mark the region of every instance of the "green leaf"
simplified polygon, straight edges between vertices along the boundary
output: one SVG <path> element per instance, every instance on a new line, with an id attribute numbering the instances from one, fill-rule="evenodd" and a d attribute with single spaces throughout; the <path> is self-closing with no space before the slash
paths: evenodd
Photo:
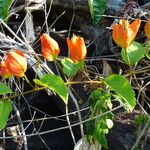
<path id="1" fill-rule="evenodd" d="M 9 14 L 9 9 L 12 2 L 12 0 L 0 0 L 0 18 L 4 20 L 5 19 L 6 19 Z"/>
<path id="2" fill-rule="evenodd" d="M 150 42 L 145 46 L 146 50 L 146 54 L 145 54 L 148 59 L 150 60 Z"/>
<path id="3" fill-rule="evenodd" d="M 63 65 L 63 72 L 69 77 L 75 76 L 77 72 L 83 68 L 84 64 L 82 61 L 78 62 L 79 63 L 75 63 L 69 58 L 65 58 L 61 61 L 62 67 Z"/>
<path id="4" fill-rule="evenodd" d="M 109 109 L 112 109 L 111 96 L 110 94 L 106 92 L 102 89 L 98 88 L 98 89 L 92 91 L 89 96 L 90 102 L 92 104 L 90 104 L 94 109 L 96 105 L 98 106 L 97 103 L 98 105 L 98 100 L 99 102 L 100 107 L 96 109 L 99 109 L 100 111 L 100 108 L 108 106 Z"/>
<path id="5" fill-rule="evenodd" d="M 38 79 L 33 79 L 33 80 L 36 84 L 41 86 L 49 88 L 47 87 L 49 86 Z"/>
<path id="6" fill-rule="evenodd" d="M 135 94 L 132 88 L 127 79 L 122 76 L 113 74 L 113 75 L 108 76 L 105 80 L 106 84 L 110 86 L 109 87 L 113 90 L 123 99 L 122 102 L 123 104 L 124 102 L 127 108 L 125 109 L 128 111 L 132 111 L 134 108 L 136 104 Z"/>
<path id="7" fill-rule="evenodd" d="M 105 121 L 101 119 L 96 125 L 95 129 L 94 130 L 94 134 L 97 140 L 104 148 L 108 149 L 107 142 L 107 140 L 105 136 L 106 136 L 107 133 L 108 135 L 108 129 L 106 125 L 106 122 Z"/>
<path id="8" fill-rule="evenodd" d="M 3 84 L 0 83 L 0 95 L 7 94 L 8 93 L 12 93 L 12 91 L 7 85 Z"/>
<path id="9" fill-rule="evenodd" d="M 106 0 L 88 0 L 89 8 L 90 8 L 90 12 L 92 17 L 94 27 L 95 26 L 96 26 L 101 19 L 103 14 L 104 14 L 106 6 Z"/>
<path id="10" fill-rule="evenodd" d="M 0 129 L 1 131 L 4 127 L 5 129 L 6 124 L 8 120 L 9 115 L 12 110 L 12 104 L 11 100 L 4 101 L 0 100 Z"/>
<path id="11" fill-rule="evenodd" d="M 145 123 L 149 120 L 149 116 L 146 114 L 140 114 L 137 116 L 136 117 L 134 120 L 135 125 L 137 126 L 147 124 Z M 149 129 L 150 127 L 150 122 L 149 124 Z"/>
<path id="12" fill-rule="evenodd" d="M 143 58 L 146 52 L 146 48 L 140 43 L 136 42 L 134 42 L 126 49 L 122 48 L 121 53 L 123 59 L 127 64 L 131 66 L 132 65 L 136 64 L 141 58 Z"/>
<path id="13" fill-rule="evenodd" d="M 34 82 L 39 85 L 45 87 L 49 88 L 51 90 L 59 95 L 66 104 L 68 103 L 68 95 L 67 88 L 64 82 L 61 77 L 58 76 L 53 74 L 48 74 L 44 75 L 44 76 L 39 79 L 41 80 L 35 79 L 34 78 Z"/>

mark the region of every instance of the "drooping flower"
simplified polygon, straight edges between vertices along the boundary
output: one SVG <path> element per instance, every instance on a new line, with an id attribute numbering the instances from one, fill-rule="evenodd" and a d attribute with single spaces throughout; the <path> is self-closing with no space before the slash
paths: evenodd
<path id="1" fill-rule="evenodd" d="M 140 19 L 136 19 L 135 21 L 130 24 L 129 24 L 128 20 L 127 20 L 121 19 L 123 20 L 120 20 L 119 24 L 116 24 L 113 26 L 112 33 L 113 40 L 115 41 L 117 45 L 123 48 L 126 48 L 130 46 L 134 40 L 137 34 L 138 30 L 140 26 L 141 21 Z"/>
<path id="2" fill-rule="evenodd" d="M 13 50 L 15 51 L 8 52 L 7 55 L 5 62 L 6 62 L 6 66 L 7 66 L 11 74 L 18 77 L 23 77 L 25 72 L 26 72 L 27 68 L 27 60 L 24 55 L 23 53 L 18 50 Z"/>
<path id="3" fill-rule="evenodd" d="M 69 50 L 70 54 L 70 58 L 75 62 L 77 62 L 85 59 L 87 52 L 87 51 L 83 37 L 78 37 L 80 36 L 73 35 L 73 38 L 72 36 L 71 41 L 68 37 L 67 39 L 67 43 Z"/>
<path id="4" fill-rule="evenodd" d="M 59 52 L 60 54 L 60 49 L 58 43 L 47 34 L 45 33 L 40 37 L 41 41 L 42 51 L 42 56 L 49 61 L 53 61 L 57 56 L 58 58 Z"/>
<path id="5" fill-rule="evenodd" d="M 6 64 L 5 61 L 1 61 L 0 64 L 0 74 L 3 78 L 7 78 L 12 77 L 12 74 L 11 74 L 9 69 Z"/>
<path id="6" fill-rule="evenodd" d="M 147 37 L 150 38 L 150 19 L 148 19 L 148 20 L 144 27 L 144 30 Z"/>

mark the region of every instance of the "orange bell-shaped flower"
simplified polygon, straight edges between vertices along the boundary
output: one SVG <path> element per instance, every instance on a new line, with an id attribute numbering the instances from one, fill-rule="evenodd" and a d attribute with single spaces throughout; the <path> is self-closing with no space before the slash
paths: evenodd
<path id="1" fill-rule="evenodd" d="M 73 35 L 73 38 L 72 36 L 71 41 L 68 37 L 67 39 L 67 43 L 69 50 L 70 54 L 70 58 L 75 62 L 77 62 L 85 59 L 87 52 L 87 51 L 83 37 L 78 37 L 80 36 Z"/>
<path id="2" fill-rule="evenodd" d="M 144 30 L 147 37 L 150 38 L 150 19 L 148 19 L 148 20 L 144 27 Z"/>
<path id="3" fill-rule="evenodd" d="M 11 74 L 18 77 L 23 77 L 25 72 L 26 72 L 27 68 L 27 60 L 24 55 L 23 53 L 18 50 L 15 50 L 7 53 L 7 57 L 5 61 L 6 62 L 6 66 L 7 66 Z"/>
<path id="4" fill-rule="evenodd" d="M 7 78 L 12 77 L 12 74 L 11 74 L 9 69 L 6 64 L 5 61 L 1 61 L 3 62 L 0 62 L 0 74 L 3 78 Z"/>
<path id="5" fill-rule="evenodd" d="M 44 33 L 40 38 L 41 40 L 42 52 L 42 56 L 49 61 L 53 61 L 57 56 L 58 58 L 59 52 L 60 54 L 60 49 L 58 43 L 47 34 Z"/>
<path id="6" fill-rule="evenodd" d="M 116 24 L 113 26 L 112 33 L 113 40 L 115 41 L 117 45 L 123 48 L 126 48 L 130 46 L 134 40 L 137 34 L 138 30 L 140 26 L 141 21 L 140 19 L 136 19 L 135 21 L 130 24 L 129 24 L 128 20 L 127 20 L 121 19 L 123 20 L 120 20 L 119 24 Z"/>

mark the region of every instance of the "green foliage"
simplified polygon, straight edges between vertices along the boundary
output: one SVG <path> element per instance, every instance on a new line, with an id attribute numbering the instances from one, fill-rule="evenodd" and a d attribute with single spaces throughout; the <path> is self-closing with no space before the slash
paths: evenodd
<path id="1" fill-rule="evenodd" d="M 5 129 L 6 124 L 8 120 L 9 115 L 12 110 L 12 104 L 11 100 L 4 101 L 0 100 L 0 129 L 1 131 L 4 127 Z"/>
<path id="2" fill-rule="evenodd" d="M 145 46 L 146 52 L 146 54 L 145 54 L 148 59 L 150 60 L 150 42 Z"/>
<path id="3" fill-rule="evenodd" d="M 112 109 L 111 96 L 109 93 L 105 92 L 101 89 L 97 89 L 93 91 L 92 91 L 89 97 L 90 100 L 91 98 L 91 105 L 94 110 L 95 105 L 98 103 L 99 100 L 99 104 L 102 106 L 103 106 L 105 102 L 106 106 L 110 109 Z"/>
<path id="4" fill-rule="evenodd" d="M 0 0 L 0 18 L 4 20 L 6 19 L 9 14 L 9 9 L 12 2 L 12 0 Z"/>
<path id="5" fill-rule="evenodd" d="M 68 101 L 68 95 L 67 88 L 64 82 L 61 77 L 58 76 L 53 74 L 48 74 L 44 75 L 44 76 L 39 79 L 41 80 L 35 79 L 34 78 L 34 82 L 39 85 L 47 88 L 58 94 L 67 105 Z"/>
<path id="6" fill-rule="evenodd" d="M 7 85 L 3 84 L 0 83 L 0 95 L 7 94 L 8 93 L 12 93 L 12 91 Z"/>
<path id="7" fill-rule="evenodd" d="M 61 63 L 63 67 L 63 72 L 69 77 L 75 76 L 77 72 L 83 68 L 84 64 L 84 63 L 85 62 L 81 61 L 77 63 L 75 63 L 69 58 L 64 58 L 61 62 Z"/>
<path id="8" fill-rule="evenodd" d="M 115 74 L 108 76 L 105 80 L 106 84 L 110 86 L 109 87 L 117 93 L 117 95 L 118 95 L 121 97 L 120 101 L 124 104 L 127 111 L 132 111 L 134 108 L 136 104 L 135 94 L 132 88 L 127 79 L 122 76 Z"/>
<path id="9" fill-rule="evenodd" d="M 143 44 L 137 42 L 133 42 L 127 49 L 122 48 L 121 54 L 123 59 L 126 63 L 127 64 L 130 66 L 136 64 L 140 59 L 144 57 L 146 50 L 146 49 L 143 45 Z"/>
<path id="10" fill-rule="evenodd" d="M 134 121 L 135 125 L 139 126 L 142 125 L 146 124 L 147 120 L 148 122 L 149 116 L 145 114 L 141 114 L 137 116 Z M 149 123 L 149 127 L 150 129 L 150 125 Z"/>
<path id="11" fill-rule="evenodd" d="M 88 133 L 87 135 L 89 142 L 91 142 L 96 139 L 104 148 L 108 149 L 106 135 L 113 126 L 113 115 L 112 113 L 108 113 L 108 114 L 97 118 L 92 120 L 87 123 L 87 129 Z M 90 99 L 91 114 L 91 118 L 93 118 L 95 116 L 102 114 L 106 112 L 110 109 L 112 108 L 111 100 L 111 96 L 110 94 L 106 92 L 101 89 L 95 89 L 97 90 L 92 91 L 89 97 Z"/>
<path id="12" fill-rule="evenodd" d="M 104 14 L 106 6 L 106 0 L 88 0 L 90 11 L 93 22 L 93 25 L 96 26 L 101 19 L 103 14 Z"/>
<path id="13" fill-rule="evenodd" d="M 104 120 L 100 119 L 99 122 L 98 121 L 94 130 L 94 134 L 97 140 L 104 148 L 108 149 L 107 143 L 106 134 L 108 134 L 108 129 L 106 124 L 106 120 Z"/>

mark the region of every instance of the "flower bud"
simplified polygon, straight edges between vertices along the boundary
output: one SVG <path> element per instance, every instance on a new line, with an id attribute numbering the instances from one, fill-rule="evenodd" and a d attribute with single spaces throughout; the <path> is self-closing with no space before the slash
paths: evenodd
<path id="1" fill-rule="evenodd" d="M 18 77 L 23 77 L 25 72 L 26 72 L 27 68 L 27 60 L 24 55 L 23 53 L 18 50 L 15 50 L 7 53 L 7 57 L 5 61 L 6 62 L 6 66 L 7 66 L 11 74 Z"/>
<path id="2" fill-rule="evenodd" d="M 115 24 L 113 27 L 112 31 L 112 35 L 113 39 L 117 45 L 123 48 L 127 48 L 131 45 L 135 38 L 137 34 L 138 30 L 140 26 L 141 21 L 140 19 L 136 19 L 135 21 L 130 24 L 129 24 L 128 20 L 127 20 L 121 19 L 123 20 L 120 20 L 119 24 Z"/>
<path id="3" fill-rule="evenodd" d="M 71 41 L 68 37 L 67 39 L 67 43 L 69 50 L 70 54 L 70 58 L 75 62 L 81 61 L 85 59 L 87 52 L 87 51 L 83 37 L 81 37 L 74 35 L 71 39 Z"/>
<path id="4" fill-rule="evenodd" d="M 53 61 L 57 56 L 58 58 L 58 56 L 60 52 L 59 46 L 58 43 L 47 34 L 43 34 L 40 38 L 41 40 L 42 52 L 42 56 L 49 61 Z"/>

